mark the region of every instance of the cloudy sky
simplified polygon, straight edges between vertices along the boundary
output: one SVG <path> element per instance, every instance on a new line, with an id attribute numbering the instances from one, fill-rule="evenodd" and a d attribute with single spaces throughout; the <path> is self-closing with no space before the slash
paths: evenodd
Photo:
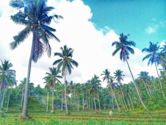
<path id="1" fill-rule="evenodd" d="M 52 54 L 51 58 L 48 58 L 47 55 L 43 55 L 36 64 L 33 63 L 32 67 L 31 78 L 31 82 L 35 82 L 35 85 L 39 84 L 42 86 L 44 85 L 42 79 L 47 71 L 48 71 L 48 67 L 51 67 L 54 60 L 57 60 L 53 55 L 53 53 L 58 51 L 61 46 L 66 45 L 74 49 L 74 54 L 73 58 L 79 63 L 79 67 L 74 69 L 69 79 L 75 82 L 85 82 L 89 79 L 95 74 L 100 75 L 104 69 L 108 68 L 111 72 L 111 75 L 117 69 L 123 70 L 126 76 L 123 82 L 127 82 L 131 80 L 129 72 L 125 63 L 121 62 L 119 59 L 119 55 L 113 57 L 112 54 L 115 48 L 111 46 L 113 41 L 117 41 L 121 32 L 126 34 L 130 34 L 129 39 L 130 39 L 136 42 L 135 54 L 130 56 L 130 60 L 129 61 L 135 77 L 139 74 L 140 71 L 148 71 L 150 75 L 156 76 L 155 68 L 152 66 L 147 67 L 147 62 L 142 62 L 142 58 L 147 54 L 141 52 L 142 48 L 148 46 L 149 41 L 162 42 L 166 40 L 166 35 L 164 34 L 166 31 L 166 12 L 165 14 L 166 6 L 166 1 L 162 0 L 159 1 L 155 0 L 131 0 L 108 0 L 84 0 L 86 1 L 78 0 L 69 1 L 65 0 L 48 0 L 48 4 L 56 8 L 53 13 L 61 14 L 65 19 L 59 21 L 58 23 L 54 22 L 51 25 L 58 30 L 55 34 L 62 42 L 59 43 L 52 39 L 50 41 L 52 47 Z M 17 80 L 19 81 L 26 77 L 27 73 L 27 68 L 30 51 L 30 48 L 32 36 L 31 35 L 21 44 L 14 50 L 10 49 L 9 45 L 13 40 L 13 36 L 17 34 L 24 27 L 13 23 L 10 19 L 10 15 L 12 15 L 16 11 L 9 7 L 9 0 L 4 1 L 0 0 L 0 35 L 1 33 L 0 42 L 0 60 L 6 59 L 11 61 L 13 65 L 13 69 L 17 70 Z"/>

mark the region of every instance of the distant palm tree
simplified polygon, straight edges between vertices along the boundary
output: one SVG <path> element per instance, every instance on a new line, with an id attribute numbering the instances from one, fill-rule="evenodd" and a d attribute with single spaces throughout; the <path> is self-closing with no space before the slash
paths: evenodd
<path id="1" fill-rule="evenodd" d="M 6 88 L 9 86 L 15 85 L 16 83 L 16 77 L 15 79 L 16 75 L 15 70 L 12 70 L 11 67 L 13 66 L 12 63 L 11 63 L 7 60 L 3 60 L 5 61 L 1 61 L 0 70 L 0 109 L 4 108 L 3 107 L 5 92 Z"/>
<path id="2" fill-rule="evenodd" d="M 120 51 L 120 59 L 125 62 L 126 62 L 129 70 L 132 77 L 134 86 L 139 99 L 141 103 L 145 110 L 147 110 L 147 109 L 140 95 L 137 85 L 136 85 L 134 77 L 129 64 L 128 61 L 130 53 L 133 54 L 134 54 L 134 48 L 133 50 L 132 46 L 135 46 L 135 42 L 128 40 L 128 36 L 123 34 L 124 33 L 120 34 L 119 41 L 116 41 L 112 43 L 112 46 L 114 46 L 115 44 L 116 48 L 112 55 L 114 56 L 118 52 Z"/>
<path id="3" fill-rule="evenodd" d="M 32 61 L 37 62 L 39 58 L 43 55 L 44 51 L 47 51 L 48 56 L 52 55 L 51 54 L 51 49 L 48 38 L 49 39 L 51 37 L 55 38 L 58 42 L 60 40 L 52 33 L 55 32 L 55 29 L 49 26 L 49 25 L 52 21 L 54 17 L 57 18 L 61 17 L 62 16 L 54 15 L 49 16 L 48 13 L 55 8 L 47 6 L 46 2 L 48 1 L 44 0 L 11 0 L 11 1 L 10 5 L 15 8 L 20 10 L 15 14 L 16 15 L 11 16 L 12 21 L 16 22 L 15 23 L 24 25 L 25 27 L 18 35 L 14 36 L 14 42 L 13 42 L 10 44 L 12 49 L 14 49 L 27 38 L 31 31 L 33 36 L 32 41 L 31 50 L 29 59 L 27 76 L 27 80 L 25 88 L 24 102 L 22 112 L 22 118 L 28 118 L 28 113 L 27 109 L 28 101 L 28 88 L 30 77 L 31 69 L 31 65 Z"/>
<path id="4" fill-rule="evenodd" d="M 158 67 L 157 67 L 160 61 L 160 54 L 159 49 L 160 51 L 160 45 L 159 47 L 158 43 L 155 43 L 149 42 L 149 47 L 147 48 L 145 48 L 141 51 L 149 53 L 143 58 L 143 61 L 147 59 L 148 59 L 148 66 L 150 64 L 152 64 L 150 65 L 155 64 L 156 71 L 158 76 L 160 86 L 162 94 L 164 99 L 166 98 L 165 95 L 164 91 L 163 90 L 162 84 L 160 79 L 159 70 L 158 72 Z"/>
<path id="5" fill-rule="evenodd" d="M 101 75 L 103 76 L 103 81 L 105 81 L 106 80 L 108 85 L 107 85 L 111 90 L 112 95 L 115 100 L 116 105 L 118 109 L 118 111 L 121 111 L 118 103 L 117 98 L 113 89 L 113 84 L 112 86 L 113 82 L 113 79 L 110 75 L 110 73 L 108 69 L 105 69 Z"/>
<path id="6" fill-rule="evenodd" d="M 125 99 L 124 93 L 123 90 L 122 85 L 123 77 L 126 75 L 124 75 L 122 70 L 119 69 L 114 72 L 114 76 L 116 80 L 119 84 L 122 98 L 124 105 L 125 110 L 127 110 L 127 105 Z"/>
<path id="7" fill-rule="evenodd" d="M 22 108 L 24 100 L 24 95 L 26 82 L 26 78 L 24 78 L 24 79 L 20 81 L 19 87 L 21 91 L 21 97 L 22 95 L 21 100 L 21 108 Z"/>
<path id="8" fill-rule="evenodd" d="M 51 87 L 52 95 L 52 109 L 51 111 L 53 114 L 54 110 L 54 93 L 56 82 L 60 82 L 59 79 L 62 78 L 59 74 L 59 70 L 57 70 L 54 66 L 53 68 L 49 68 L 49 72 L 47 72 L 45 77 L 44 78 L 49 87 L 50 89 Z"/>
<path id="9" fill-rule="evenodd" d="M 149 88 L 147 84 L 147 82 L 150 78 L 149 77 L 148 72 L 144 71 L 141 71 L 139 75 L 139 78 L 142 80 L 145 87 L 145 89 L 149 97 L 151 97 L 151 93 Z"/>
<path id="10" fill-rule="evenodd" d="M 91 93 L 90 91 L 91 95 L 92 93 L 94 106 L 95 112 L 97 110 L 96 99 L 98 95 L 99 90 L 101 85 L 100 82 L 101 82 L 98 76 L 94 75 L 93 78 L 92 77 L 90 84 L 91 82 Z"/>
<path id="11" fill-rule="evenodd" d="M 76 66 L 77 68 L 78 64 L 75 60 L 72 59 L 73 54 L 73 50 L 72 48 L 68 48 L 66 45 L 60 48 L 61 49 L 61 53 L 59 52 L 54 53 L 54 56 L 58 56 L 60 58 L 58 59 L 55 61 L 54 61 L 53 65 L 57 65 L 58 71 L 59 69 L 62 73 L 63 78 L 64 76 L 65 87 L 64 92 L 65 90 L 65 97 L 64 95 L 65 99 L 65 104 L 66 114 L 68 114 L 67 98 L 67 90 L 66 92 L 67 88 L 66 89 L 67 85 L 67 80 L 66 78 L 67 74 L 71 74 L 73 67 L 74 66 Z"/>

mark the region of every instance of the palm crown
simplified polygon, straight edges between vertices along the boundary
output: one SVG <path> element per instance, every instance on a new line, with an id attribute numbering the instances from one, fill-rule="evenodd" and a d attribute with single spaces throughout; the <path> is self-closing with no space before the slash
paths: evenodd
<path id="1" fill-rule="evenodd" d="M 114 76 L 119 83 L 121 83 L 121 81 L 122 81 L 124 76 L 123 71 L 119 70 L 117 70 L 114 72 Z"/>
<path id="2" fill-rule="evenodd" d="M 147 48 L 145 48 L 141 51 L 149 53 L 143 58 L 143 61 L 147 59 L 148 59 L 148 65 L 151 64 L 155 63 L 158 64 L 159 62 L 159 53 L 160 45 L 159 47 L 158 43 L 155 43 L 149 42 L 149 47 Z"/>
<path id="3" fill-rule="evenodd" d="M 44 78 L 45 82 L 47 83 L 49 87 L 54 88 L 56 83 L 54 82 L 58 82 L 56 81 L 60 82 L 59 79 L 63 77 L 59 75 L 59 71 L 54 67 L 53 68 L 49 68 L 49 72 L 47 72 L 45 77 Z"/>
<path id="4" fill-rule="evenodd" d="M 48 56 L 50 56 L 51 52 L 51 48 L 48 39 L 52 37 L 59 41 L 59 39 L 52 33 L 55 32 L 55 29 L 49 26 L 49 25 L 54 17 L 56 18 L 60 18 L 62 16 L 57 15 L 53 15 L 49 16 L 48 13 L 55 8 L 51 7 L 48 7 L 46 4 L 46 0 L 12 0 L 10 4 L 13 7 L 20 10 L 16 13 L 17 14 L 11 16 L 11 18 L 15 23 L 25 25 L 25 28 L 21 31 L 20 31 L 18 35 L 14 36 L 14 41 L 10 44 L 12 49 L 15 49 L 20 43 L 24 41 L 27 36 L 28 36 L 30 32 L 33 32 L 33 45 L 32 60 L 35 62 L 37 62 L 38 58 L 41 57 L 44 51 L 47 51 Z"/>
<path id="5" fill-rule="evenodd" d="M 55 61 L 54 61 L 53 65 L 57 65 L 58 70 L 61 69 L 62 73 L 66 72 L 67 70 L 70 75 L 74 65 L 75 66 L 76 66 L 77 68 L 78 64 L 75 60 L 72 59 L 73 51 L 73 49 L 72 48 L 68 48 L 66 45 L 63 47 L 61 47 L 61 53 L 57 52 L 53 55 L 61 57 Z"/>
<path id="6" fill-rule="evenodd" d="M 124 61 L 125 61 L 129 58 L 129 54 L 131 53 L 134 54 L 134 49 L 130 47 L 132 46 L 135 46 L 135 43 L 132 41 L 128 41 L 128 36 L 123 34 L 124 33 L 120 34 L 119 41 L 116 41 L 112 43 L 112 47 L 113 46 L 115 45 L 116 47 L 116 49 L 113 53 L 114 56 L 117 52 L 121 51 L 120 52 L 120 59 Z"/>
<path id="7" fill-rule="evenodd" d="M 1 85 L 0 89 L 13 84 L 16 84 L 16 80 L 15 79 L 16 75 L 14 70 L 11 69 L 11 68 L 13 65 L 7 60 L 3 61 L 1 61 L 0 70 L 0 87 Z"/>

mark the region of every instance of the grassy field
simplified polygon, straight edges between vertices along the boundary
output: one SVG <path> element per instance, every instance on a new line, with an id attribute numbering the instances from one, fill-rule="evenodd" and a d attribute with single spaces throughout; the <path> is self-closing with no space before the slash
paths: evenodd
<path id="1" fill-rule="evenodd" d="M 64 115 L 64 114 L 60 112 L 52 114 L 53 113 L 43 113 L 40 112 L 36 113 L 31 113 L 31 116 L 32 118 L 28 120 L 21 120 L 19 117 L 20 114 L 18 113 L 7 113 L 3 116 L 0 117 L 0 125 L 166 125 L 166 112 L 159 112 L 139 113 L 124 113 L 118 114 L 120 113 L 115 113 L 111 116 L 107 115 L 107 112 L 103 112 L 97 113 L 93 112 L 75 113 L 73 113 L 69 115 Z"/>

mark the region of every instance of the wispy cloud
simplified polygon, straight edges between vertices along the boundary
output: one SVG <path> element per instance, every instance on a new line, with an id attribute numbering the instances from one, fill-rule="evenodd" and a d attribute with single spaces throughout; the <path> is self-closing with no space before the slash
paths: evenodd
<path id="1" fill-rule="evenodd" d="M 160 28 L 165 28 L 166 26 L 166 21 L 160 20 L 158 20 L 155 18 L 152 19 L 152 24 L 151 24 L 145 28 L 145 32 L 148 34 L 153 34 L 157 32 L 158 32 L 158 30 L 162 29 Z"/>
<path id="2" fill-rule="evenodd" d="M 148 34 L 152 34 L 156 32 L 157 32 L 157 26 L 148 26 L 145 30 L 146 33 Z"/>

